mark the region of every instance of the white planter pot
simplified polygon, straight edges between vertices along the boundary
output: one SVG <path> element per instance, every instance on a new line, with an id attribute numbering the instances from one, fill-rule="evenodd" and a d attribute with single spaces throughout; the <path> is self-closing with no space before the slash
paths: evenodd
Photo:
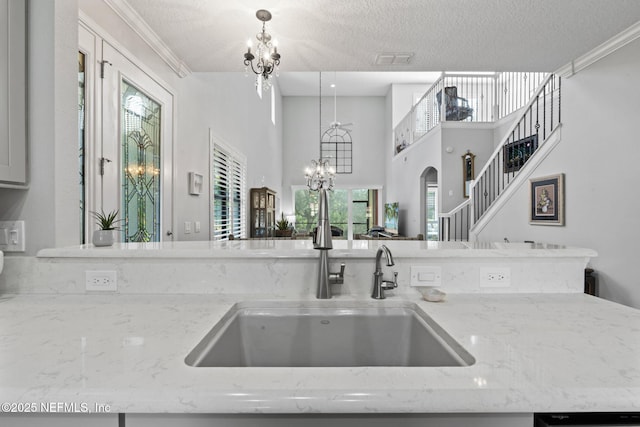
<path id="1" fill-rule="evenodd" d="M 113 245 L 114 241 L 114 235 L 113 230 L 95 230 L 93 233 L 93 242 L 94 246 L 109 246 Z"/>

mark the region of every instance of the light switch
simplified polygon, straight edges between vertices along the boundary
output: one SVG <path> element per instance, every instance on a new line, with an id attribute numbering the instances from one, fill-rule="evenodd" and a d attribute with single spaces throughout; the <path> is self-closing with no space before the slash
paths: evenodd
<path id="1" fill-rule="evenodd" d="M 192 223 L 189 221 L 185 221 L 184 226 L 184 233 L 186 234 L 190 234 L 191 232 L 192 227 Z"/>
<path id="2" fill-rule="evenodd" d="M 201 225 L 200 221 L 195 221 L 194 224 L 194 232 L 196 233 L 200 233 L 201 229 Z"/>
<path id="3" fill-rule="evenodd" d="M 21 220 L 16 221 L 0 221 L 0 250 L 4 252 L 25 252 L 25 221 Z"/>
<path id="4" fill-rule="evenodd" d="M 411 266 L 410 271 L 410 286 L 441 286 L 442 282 L 441 278 L 442 274 L 442 270 L 440 266 Z"/>
<path id="5" fill-rule="evenodd" d="M 435 279 L 435 274 L 432 272 L 419 272 L 418 275 L 418 281 L 421 282 L 425 282 L 425 281 L 429 282 L 433 282 Z"/>

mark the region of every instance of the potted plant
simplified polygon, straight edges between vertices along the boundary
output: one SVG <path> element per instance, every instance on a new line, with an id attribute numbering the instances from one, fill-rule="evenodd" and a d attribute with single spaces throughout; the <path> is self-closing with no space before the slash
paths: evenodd
<path id="1" fill-rule="evenodd" d="M 281 219 L 276 222 L 276 226 L 275 235 L 277 237 L 291 237 L 293 231 L 290 227 L 290 225 L 289 221 L 285 218 L 283 213 L 281 213 Z"/>
<path id="2" fill-rule="evenodd" d="M 116 219 L 118 214 L 118 210 L 114 210 L 105 215 L 104 211 L 99 212 L 92 212 L 93 217 L 96 219 L 96 223 L 100 229 L 94 231 L 93 236 L 93 242 L 94 246 L 111 246 L 114 242 L 114 235 L 113 230 L 117 229 L 115 224 L 123 220 L 120 219 Z"/>

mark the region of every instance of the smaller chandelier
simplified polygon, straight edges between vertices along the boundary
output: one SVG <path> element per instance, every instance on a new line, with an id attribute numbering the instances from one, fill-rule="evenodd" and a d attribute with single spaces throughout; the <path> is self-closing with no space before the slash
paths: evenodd
<path id="1" fill-rule="evenodd" d="M 305 176 L 308 188 L 313 191 L 317 191 L 323 188 L 326 190 L 331 190 L 334 185 L 335 170 L 331 167 L 328 159 L 319 159 L 318 161 L 314 160 L 311 161 L 311 166 L 305 169 Z"/>
<path id="2" fill-rule="evenodd" d="M 258 42 L 255 52 L 255 56 L 252 52 L 252 41 L 248 40 L 248 49 L 244 56 L 245 71 L 248 73 L 249 66 L 257 76 L 256 83 L 258 85 L 258 78 L 263 77 L 262 86 L 264 91 L 268 90 L 271 85 L 270 79 L 274 70 L 277 76 L 281 57 L 277 50 L 277 43 L 274 39 L 272 43 L 272 38 L 270 34 L 266 32 L 265 26 L 267 21 L 271 20 L 272 16 L 270 12 L 263 9 L 256 11 L 256 16 L 262 23 L 262 31 L 255 36 Z M 253 60 L 256 59 L 255 65 Z"/>

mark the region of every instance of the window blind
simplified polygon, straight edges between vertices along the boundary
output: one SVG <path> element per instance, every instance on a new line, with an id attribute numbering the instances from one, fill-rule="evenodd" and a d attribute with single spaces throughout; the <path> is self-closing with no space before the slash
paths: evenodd
<path id="1" fill-rule="evenodd" d="M 213 144 L 212 157 L 212 184 L 213 198 L 211 240 L 227 240 L 231 234 L 236 238 L 246 238 L 246 222 L 245 205 L 246 183 L 246 157 L 217 142 Z"/>

